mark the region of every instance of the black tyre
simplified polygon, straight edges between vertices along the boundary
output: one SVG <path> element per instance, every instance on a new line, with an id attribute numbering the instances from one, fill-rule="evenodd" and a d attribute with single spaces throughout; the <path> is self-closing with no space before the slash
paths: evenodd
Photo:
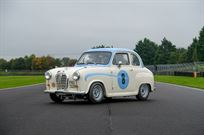
<path id="1" fill-rule="evenodd" d="M 57 95 L 54 93 L 50 93 L 49 96 L 50 94 L 50 99 L 55 102 L 58 103 L 60 103 L 64 101 L 65 97 L 64 97 L 61 95 Z"/>
<path id="2" fill-rule="evenodd" d="M 100 83 L 95 83 L 91 85 L 88 95 L 88 99 L 93 103 L 99 103 L 103 100 L 104 96 L 104 88 L 102 84 Z"/>
<path id="3" fill-rule="evenodd" d="M 139 92 L 137 96 L 136 94 L 136 98 L 139 100 L 143 101 L 147 100 L 150 92 L 150 86 L 147 84 L 142 84 L 139 89 Z"/>

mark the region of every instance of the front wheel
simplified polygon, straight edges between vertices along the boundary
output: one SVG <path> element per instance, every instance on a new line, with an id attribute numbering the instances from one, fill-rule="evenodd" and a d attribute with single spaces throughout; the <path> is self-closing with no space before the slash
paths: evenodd
<path id="1" fill-rule="evenodd" d="M 143 101 L 147 100 L 149 95 L 150 90 L 150 86 L 147 84 L 142 84 L 139 89 L 139 92 L 137 96 L 136 94 L 137 99 Z"/>
<path id="2" fill-rule="evenodd" d="M 61 95 L 58 95 L 54 93 L 50 93 L 49 96 L 50 94 L 50 99 L 55 102 L 58 103 L 60 103 L 64 101 L 65 97 Z"/>
<path id="3" fill-rule="evenodd" d="M 100 83 L 95 83 L 93 84 L 92 84 L 89 91 L 88 98 L 92 103 L 99 103 L 103 100 L 104 96 L 104 88 L 102 84 Z"/>

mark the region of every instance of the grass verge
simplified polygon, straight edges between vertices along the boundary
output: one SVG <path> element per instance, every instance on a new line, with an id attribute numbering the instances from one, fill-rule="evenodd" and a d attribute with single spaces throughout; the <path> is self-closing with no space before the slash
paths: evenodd
<path id="1" fill-rule="evenodd" d="M 0 89 L 5 88 L 9 88 L 22 86 L 36 84 L 45 82 L 44 76 L 0 76 Z"/>
<path id="2" fill-rule="evenodd" d="M 43 73 L 46 71 L 7 71 L 9 72 L 0 71 L 0 76 L 32 76 L 37 75 L 41 76 L 45 74 Z"/>
<path id="3" fill-rule="evenodd" d="M 204 91 L 204 77 L 199 77 L 195 78 L 191 77 L 175 76 L 158 75 L 157 75 L 155 77 L 155 81 L 160 82 L 162 82 L 174 84 L 186 86 L 197 88 L 203 89 Z"/>

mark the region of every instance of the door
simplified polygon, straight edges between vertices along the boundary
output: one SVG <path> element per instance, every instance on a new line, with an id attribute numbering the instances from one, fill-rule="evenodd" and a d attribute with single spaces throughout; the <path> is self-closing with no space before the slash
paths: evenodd
<path id="1" fill-rule="evenodd" d="M 142 74 L 143 76 L 142 72 L 143 72 L 141 67 L 141 63 L 137 55 L 133 53 L 130 53 L 130 61 L 131 65 L 132 73 L 133 76 L 132 76 L 134 79 L 132 83 L 133 84 L 131 90 L 134 92 L 138 93 L 141 82 L 141 77 L 143 77 Z"/>
<path id="2" fill-rule="evenodd" d="M 114 93 L 125 93 L 133 91 L 131 90 L 133 86 L 134 78 L 133 80 L 134 75 L 134 73 L 133 75 L 134 70 L 130 64 L 130 60 L 129 55 L 128 53 L 116 53 L 113 60 L 112 74 L 116 77 L 113 77 L 113 84 L 112 82 L 113 87 L 112 88 Z"/>

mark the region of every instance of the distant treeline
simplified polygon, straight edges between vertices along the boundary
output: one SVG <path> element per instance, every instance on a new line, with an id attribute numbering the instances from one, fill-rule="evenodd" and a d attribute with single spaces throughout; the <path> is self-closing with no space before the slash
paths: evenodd
<path id="1" fill-rule="evenodd" d="M 66 66 L 72 66 L 76 63 L 76 59 L 72 59 L 68 57 L 65 57 L 61 59 L 59 58 L 54 58 L 48 55 L 49 56 L 46 56 L 38 57 L 33 54 L 33 55 L 23 57 L 12 59 L 8 61 L 7 61 L 4 59 L 0 59 L 0 69 L 5 70 L 5 69 L 10 70 L 44 70 L 53 68 L 57 66 L 57 67 Z"/>
<path id="2" fill-rule="evenodd" d="M 138 53 L 141 57 L 145 65 L 167 64 L 174 64 L 190 62 L 204 61 L 204 26 L 199 33 L 199 36 L 194 38 L 192 42 L 188 47 L 187 49 L 183 48 L 176 48 L 176 47 L 172 42 L 168 40 L 164 37 L 160 44 L 159 45 L 149 39 L 145 38 L 143 39 L 145 40 L 141 40 L 136 43 L 134 51 Z M 95 46 L 92 48 L 110 48 L 114 46 L 99 45 L 101 46 Z"/>
<path id="3" fill-rule="evenodd" d="M 176 46 L 170 41 L 165 38 L 163 38 L 163 39 L 159 45 L 149 39 L 145 38 L 141 40 L 136 43 L 134 51 L 136 51 L 141 57 L 145 65 L 167 64 L 175 64 L 180 63 L 191 62 L 204 61 L 204 26 L 199 33 L 199 36 L 194 38 L 193 39 L 192 43 L 189 45 L 187 49 L 183 48 L 176 48 Z M 54 58 L 50 56 L 46 56 L 38 57 L 34 55 L 29 55 L 31 56 L 28 56 L 12 59 L 8 61 L 5 60 L 0 58 L 0 70 L 6 70 L 4 69 L 13 70 L 44 70 L 52 68 L 56 66 L 58 67 L 65 66 L 72 66 L 76 63 L 77 59 L 72 59 L 68 57 L 65 57 L 61 59 L 57 58 Z M 91 48 L 105 48 L 107 47 L 110 48 L 114 46 L 110 45 L 112 46 L 102 45 L 98 45 L 100 46 L 95 46 Z"/>
<path id="4" fill-rule="evenodd" d="M 176 46 L 172 44 L 173 43 L 165 38 L 162 40 L 160 45 L 159 45 L 152 41 L 146 38 L 144 40 L 140 40 L 136 45 L 135 49 L 133 50 L 135 51 L 141 56 L 143 61 L 145 65 L 165 64 L 175 64 L 180 63 L 191 62 L 204 61 L 204 26 L 199 33 L 199 36 L 194 38 L 192 42 L 188 47 L 187 49 L 183 48 L 176 48 Z"/>

